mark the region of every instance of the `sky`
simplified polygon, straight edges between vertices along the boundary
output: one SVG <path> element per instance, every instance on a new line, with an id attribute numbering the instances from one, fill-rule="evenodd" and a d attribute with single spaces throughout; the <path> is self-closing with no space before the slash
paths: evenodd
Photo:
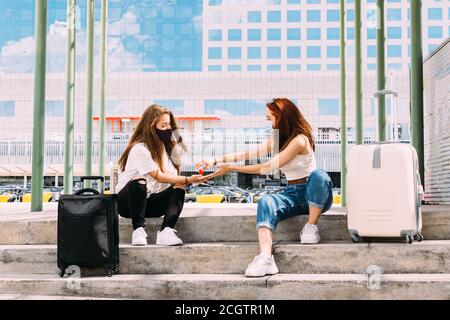
<path id="1" fill-rule="evenodd" d="M 108 20 L 108 71 L 201 71 L 202 55 L 202 0 L 109 0 Z M 0 72 L 13 73 L 32 73 L 34 69 L 34 46 L 35 0 L 0 0 Z M 66 0 L 48 0 L 47 32 L 47 72 L 52 73 L 64 72 L 66 57 Z M 79 0 L 77 10 L 76 65 L 78 70 L 83 70 L 85 66 L 86 38 L 86 1 Z M 100 31 L 100 0 L 95 0 L 95 37 L 94 41 L 95 61 L 99 58 Z"/>

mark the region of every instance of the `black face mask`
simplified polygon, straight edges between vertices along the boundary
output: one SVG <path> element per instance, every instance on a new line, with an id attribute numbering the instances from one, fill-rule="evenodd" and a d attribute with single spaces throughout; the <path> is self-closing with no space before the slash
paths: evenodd
<path id="1" fill-rule="evenodd" d="M 172 137 L 172 130 L 170 129 L 164 130 L 156 129 L 158 135 L 161 140 L 166 143 L 166 142 L 170 142 Z"/>

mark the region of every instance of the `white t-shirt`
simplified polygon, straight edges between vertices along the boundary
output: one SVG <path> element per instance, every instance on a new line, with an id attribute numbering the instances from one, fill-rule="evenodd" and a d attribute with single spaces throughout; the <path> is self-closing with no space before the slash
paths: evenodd
<path id="1" fill-rule="evenodd" d="M 144 143 L 137 143 L 130 150 L 124 171 L 119 174 L 118 178 L 118 182 L 116 186 L 116 192 L 118 193 L 129 181 L 138 176 L 141 176 L 145 178 L 147 182 L 147 198 L 153 193 L 158 193 L 170 187 L 171 183 L 161 183 L 157 181 L 147 173 L 157 169 L 161 170 L 158 165 L 153 159 L 150 152 Z M 170 160 L 164 147 L 163 159 L 164 163 L 165 173 L 177 175 L 177 171 Z"/>

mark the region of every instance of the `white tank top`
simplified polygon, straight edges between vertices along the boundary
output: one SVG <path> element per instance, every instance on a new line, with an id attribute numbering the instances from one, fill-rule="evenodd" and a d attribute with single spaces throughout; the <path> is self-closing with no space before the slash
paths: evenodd
<path id="1" fill-rule="evenodd" d="M 285 175 L 288 181 L 300 179 L 307 177 L 316 169 L 316 162 L 314 150 L 310 153 L 305 155 L 296 155 L 290 162 L 279 168 Z"/>

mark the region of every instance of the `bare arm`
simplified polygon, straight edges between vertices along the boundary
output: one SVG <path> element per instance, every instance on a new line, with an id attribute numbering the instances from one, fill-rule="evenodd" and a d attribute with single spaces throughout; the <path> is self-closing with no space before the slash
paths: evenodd
<path id="1" fill-rule="evenodd" d="M 217 163 L 236 162 L 253 159 L 254 158 L 266 155 L 273 151 L 273 144 L 272 139 L 267 139 L 257 146 L 247 151 L 225 155 L 216 158 Z"/>
<path id="2" fill-rule="evenodd" d="M 205 176 L 194 175 L 188 177 L 186 176 L 174 175 L 161 172 L 159 169 L 157 169 L 147 173 L 157 181 L 161 183 L 182 184 L 200 183 L 208 180 L 210 177 L 209 175 Z"/>

